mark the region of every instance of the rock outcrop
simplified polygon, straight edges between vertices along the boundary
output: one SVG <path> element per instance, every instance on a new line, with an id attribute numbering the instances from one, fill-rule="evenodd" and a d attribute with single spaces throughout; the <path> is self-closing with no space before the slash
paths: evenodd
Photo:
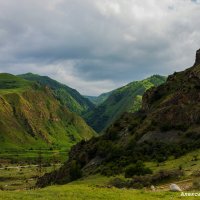
<path id="1" fill-rule="evenodd" d="M 170 191 L 177 192 L 178 192 L 182 191 L 180 187 L 176 184 L 171 184 L 170 187 Z"/>
<path id="2" fill-rule="evenodd" d="M 196 58 L 194 66 L 195 65 L 199 65 L 200 63 L 200 49 L 198 50 L 197 50 L 196 54 Z"/>

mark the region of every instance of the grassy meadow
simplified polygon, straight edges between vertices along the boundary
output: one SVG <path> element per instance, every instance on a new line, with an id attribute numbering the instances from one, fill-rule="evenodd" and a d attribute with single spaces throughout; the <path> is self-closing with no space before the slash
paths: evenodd
<path id="1" fill-rule="evenodd" d="M 193 171 L 198 170 L 200 165 L 200 160 L 198 156 L 200 152 L 200 150 L 188 154 L 177 159 L 172 158 L 162 163 L 145 163 L 155 172 L 164 169 L 175 169 L 181 166 L 185 170 L 185 175 L 179 180 L 171 180 L 156 186 L 156 191 L 151 191 L 150 188 L 137 189 L 120 189 L 110 186 L 109 181 L 117 177 L 107 177 L 99 175 L 92 176 L 85 178 L 63 185 L 55 185 L 40 189 L 34 187 L 37 177 L 42 175 L 46 172 L 49 172 L 59 167 L 61 165 L 52 165 L 52 156 L 54 151 L 46 151 L 42 152 L 43 161 L 47 164 L 46 160 L 50 160 L 49 165 L 43 165 L 41 169 L 36 165 L 31 163 L 27 164 L 25 163 L 21 164 L 2 163 L 0 171 L 0 199 L 5 200 L 32 200 L 36 199 L 41 200 L 90 200 L 149 200 L 165 199 L 168 200 L 188 199 L 188 197 L 182 197 L 180 192 L 175 193 L 173 192 L 169 192 L 169 187 L 170 183 L 175 182 L 182 188 L 186 185 L 192 186 L 192 175 Z M 20 160 L 28 157 L 37 160 L 38 151 L 27 152 L 18 156 Z M 198 199 L 198 197 L 189 197 L 189 199 Z M 62 160 L 58 163 L 62 165 Z M 123 174 L 118 177 L 122 178 Z M 63 157 L 62 152 L 60 156 Z"/>
<path id="2" fill-rule="evenodd" d="M 83 200 L 87 199 L 88 200 L 146 200 L 153 200 L 162 199 L 171 200 L 186 199 L 186 197 L 182 197 L 180 192 L 177 193 L 165 191 L 152 192 L 152 191 L 145 189 L 142 190 L 126 189 L 108 188 L 104 186 L 109 179 L 102 177 L 91 177 L 85 180 L 73 182 L 69 184 L 63 185 L 59 185 L 51 186 L 41 189 L 24 190 L 10 191 L 0 191 L 0 199 L 5 200 L 32 200 L 36 199 L 41 200 Z M 195 197 L 190 197 L 190 199 L 198 199 Z"/>
<path id="3" fill-rule="evenodd" d="M 43 175 L 44 173 L 49 172 L 56 169 L 61 166 L 63 162 L 67 159 L 67 152 L 63 151 L 55 150 L 29 150 L 25 151 L 4 151 L 0 153 L 1 160 L 0 167 L 0 190 L 21 190 L 33 188 L 38 177 Z"/>

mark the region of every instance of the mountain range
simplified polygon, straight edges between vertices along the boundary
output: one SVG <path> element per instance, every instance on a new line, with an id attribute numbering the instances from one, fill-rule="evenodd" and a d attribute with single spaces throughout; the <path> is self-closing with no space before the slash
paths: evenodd
<path id="1" fill-rule="evenodd" d="M 82 176 L 88 176 L 92 174 L 115 175 L 124 173 L 128 166 L 133 163 L 145 162 L 149 161 L 162 162 L 166 160 L 170 157 L 177 158 L 186 153 L 200 148 L 200 61 L 200 49 L 196 53 L 196 60 L 193 66 L 181 72 L 176 72 L 168 77 L 166 82 L 158 87 L 154 87 L 146 91 L 143 97 L 141 109 L 134 113 L 125 113 L 112 125 L 107 129 L 104 135 L 86 141 L 82 141 L 73 147 L 70 152 L 68 161 L 58 170 L 45 175 L 38 180 L 37 186 L 43 186 L 55 183 L 66 183 L 72 181 L 72 174 L 75 168 L 79 175 L 76 179 Z"/>
<path id="2" fill-rule="evenodd" d="M 155 87 L 159 85 L 160 85 L 166 81 L 166 77 L 158 75 L 154 75 L 150 77 L 140 81 L 136 81 L 129 83 L 129 84 L 105 94 L 100 95 L 95 101 L 99 101 L 98 99 L 104 100 L 102 101 L 103 102 L 90 111 L 84 114 L 83 116 L 86 121 L 95 131 L 100 132 L 104 130 L 108 127 L 116 120 L 125 112 L 130 112 L 132 113 L 140 109 L 142 104 L 142 96 L 146 90 L 150 89 L 151 87 Z"/>
<path id="3" fill-rule="evenodd" d="M 76 114 L 71 112 L 61 99 L 59 99 L 59 92 L 68 93 L 61 89 L 56 90 L 55 87 L 60 85 L 56 81 L 54 90 L 46 85 L 40 84 L 37 82 L 23 79 L 22 77 L 32 76 L 31 74 L 20 76 L 15 76 L 10 74 L 2 73 L 0 75 L 0 142 L 1 150 L 10 149 L 48 148 L 51 147 L 55 149 L 59 148 L 68 149 L 82 139 L 86 140 L 96 135 L 95 131 L 90 128 L 81 117 Z M 87 109 L 87 104 L 89 108 L 90 103 L 83 103 L 84 106 L 78 111 L 82 112 L 83 108 Z M 52 84 L 55 82 L 45 77 L 43 80 L 48 81 Z M 69 89 L 70 92 L 73 92 L 79 96 L 75 91 Z M 81 97 L 82 101 L 89 102 Z M 73 110 L 73 106 L 69 108 Z"/>
<path id="4" fill-rule="evenodd" d="M 0 134 L 2 150 L 9 149 L 16 149 L 20 148 L 24 149 L 33 148 L 64 148 L 69 150 L 71 146 L 75 144 L 82 139 L 86 140 L 96 135 L 95 131 L 87 125 L 81 116 L 82 116 L 87 120 L 88 124 L 100 131 L 112 123 L 125 111 L 133 112 L 141 107 L 141 96 L 145 90 L 155 85 L 159 85 L 165 81 L 165 77 L 156 75 L 142 81 L 133 82 L 123 87 L 101 95 L 97 98 L 100 105 L 95 105 L 77 91 L 48 77 L 30 73 L 15 76 L 10 74 L 2 73 L 0 76 L 0 93 L 1 101 L 0 124 Z M 108 119 L 104 121 L 106 114 Z"/>

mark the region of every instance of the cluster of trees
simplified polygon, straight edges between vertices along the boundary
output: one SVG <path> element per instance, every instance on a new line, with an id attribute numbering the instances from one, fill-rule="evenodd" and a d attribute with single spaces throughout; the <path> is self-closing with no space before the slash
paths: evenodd
<path id="1" fill-rule="evenodd" d="M 117 175 L 115 174 L 125 173 L 126 177 L 129 177 L 133 175 L 142 175 L 146 174 L 151 173 L 150 169 L 146 168 L 143 164 L 143 162 L 149 161 L 153 160 L 158 163 L 163 162 L 171 156 L 177 158 L 190 151 L 194 149 L 199 147 L 200 141 L 198 140 L 192 142 L 176 145 L 178 144 L 168 144 L 156 141 L 152 142 L 143 142 L 138 145 L 135 139 L 130 140 L 129 144 L 123 146 L 119 143 L 116 142 L 115 136 L 109 134 L 99 138 L 95 138 L 94 141 L 89 144 L 87 149 L 83 149 L 78 159 L 77 157 L 77 162 L 81 167 L 85 165 L 90 160 L 96 157 L 102 158 L 102 163 L 98 169 L 101 174 L 108 176 Z M 110 139 L 113 138 L 113 141 Z"/>
<path id="2" fill-rule="evenodd" d="M 152 170 L 150 168 L 146 167 L 145 166 L 143 162 L 142 161 L 138 161 L 134 164 L 130 164 L 125 170 L 125 178 L 130 178 L 134 176 L 135 175 L 139 175 L 137 176 L 148 174 L 152 174 Z"/>

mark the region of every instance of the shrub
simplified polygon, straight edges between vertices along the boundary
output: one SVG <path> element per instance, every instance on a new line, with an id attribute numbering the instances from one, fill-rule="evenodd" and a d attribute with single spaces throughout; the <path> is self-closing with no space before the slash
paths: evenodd
<path id="1" fill-rule="evenodd" d="M 186 131 L 188 129 L 188 125 L 186 124 L 176 124 L 172 125 L 174 124 L 165 123 L 161 125 L 160 128 L 161 131 L 166 132 L 173 129 L 176 130 Z"/>
<path id="2" fill-rule="evenodd" d="M 139 189 L 143 187 L 148 187 L 153 184 L 157 184 L 171 179 L 178 178 L 183 175 L 183 171 L 179 170 L 164 170 L 154 174 L 147 174 L 143 176 L 133 176 L 131 180 L 125 180 L 117 178 L 112 180 L 110 183 L 113 186 L 120 188 L 126 187 L 127 188 L 132 188 Z M 199 181 L 198 183 L 195 183 L 195 187 L 198 186 Z"/>
<path id="3" fill-rule="evenodd" d="M 117 165 L 114 163 L 113 162 L 109 163 L 106 167 L 105 165 L 101 170 L 101 174 L 105 176 L 112 176 L 118 174 L 122 173 L 121 172 L 121 168 Z"/>
<path id="4" fill-rule="evenodd" d="M 78 157 L 79 162 L 82 167 L 88 162 L 88 156 L 87 152 L 84 151 L 80 153 Z"/>
<path id="5" fill-rule="evenodd" d="M 2 185 L 0 185 L 0 190 L 4 191 L 2 190 L 4 190 L 4 186 Z"/>
<path id="6" fill-rule="evenodd" d="M 106 135 L 104 135 L 104 139 L 113 141 L 118 139 L 119 137 L 118 132 L 121 131 L 117 128 L 113 126 L 108 130 Z"/>
<path id="7" fill-rule="evenodd" d="M 136 164 L 132 164 L 128 166 L 125 170 L 125 177 L 128 178 L 133 177 L 133 175 L 139 175 L 152 174 L 152 170 L 146 167 L 145 166 L 143 162 L 141 161 L 137 161 L 137 163 Z"/>
<path id="8" fill-rule="evenodd" d="M 98 148 L 97 152 L 97 156 L 98 155 L 101 157 L 105 157 L 110 153 L 110 149 L 112 146 L 113 145 L 111 141 L 101 140 L 103 141 L 99 141 L 98 144 L 97 150 Z"/>
<path id="9" fill-rule="evenodd" d="M 101 174 L 108 177 L 109 177 L 114 175 L 113 171 L 109 168 L 105 167 L 103 169 L 102 167 Z"/>
<path id="10" fill-rule="evenodd" d="M 114 178 L 116 179 L 112 179 L 110 182 L 111 185 L 118 188 L 125 188 L 129 187 L 129 182 L 120 178 Z"/>
<path id="11" fill-rule="evenodd" d="M 196 177 L 200 177 L 200 170 L 197 170 L 193 172 L 192 175 Z"/>
<path id="12" fill-rule="evenodd" d="M 159 182 L 171 179 L 178 178 L 184 175 L 184 171 L 180 170 L 162 170 L 160 171 L 154 176 L 152 181 L 155 183 L 159 183 Z"/>
<path id="13" fill-rule="evenodd" d="M 200 190 L 200 178 L 196 179 L 193 181 L 193 188 L 199 190 Z"/>
<path id="14" fill-rule="evenodd" d="M 157 155 L 156 159 L 158 163 L 159 163 L 163 162 L 167 160 L 167 157 L 166 157 L 162 155 Z"/>
<path id="15" fill-rule="evenodd" d="M 166 123 L 167 124 L 162 124 L 160 128 L 160 129 L 162 132 L 166 132 L 172 129 L 173 128 L 170 124 Z"/>

